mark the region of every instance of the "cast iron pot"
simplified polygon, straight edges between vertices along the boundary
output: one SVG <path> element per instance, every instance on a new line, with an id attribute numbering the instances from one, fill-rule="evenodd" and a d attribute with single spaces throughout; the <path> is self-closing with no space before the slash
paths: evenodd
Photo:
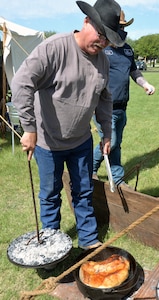
<path id="1" fill-rule="evenodd" d="M 89 260 L 96 261 L 101 261 L 106 259 L 110 256 L 114 254 L 118 254 L 126 258 L 130 261 L 130 266 L 129 275 L 127 279 L 120 285 L 112 288 L 96 288 L 90 287 L 86 285 L 80 280 L 79 275 L 79 271 L 80 267 L 75 270 L 74 273 L 74 277 L 76 281 L 78 287 L 81 292 L 84 296 L 89 298 L 93 300 L 106 300 L 104 299 L 115 300 L 113 299 L 119 300 L 128 295 L 131 291 L 136 285 L 138 281 L 139 274 L 137 264 L 133 256 L 128 252 L 120 248 L 116 247 L 108 247 L 101 251 L 92 258 Z M 77 261 L 79 261 L 89 254 L 94 250 L 92 249 L 86 251 L 80 255 L 77 259 Z"/>

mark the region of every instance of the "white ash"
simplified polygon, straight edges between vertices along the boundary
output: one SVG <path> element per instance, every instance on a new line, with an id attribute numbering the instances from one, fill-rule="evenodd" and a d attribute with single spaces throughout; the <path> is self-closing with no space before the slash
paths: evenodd
<path id="1" fill-rule="evenodd" d="M 39 243 L 36 231 L 27 233 L 15 239 L 9 246 L 7 252 L 8 257 L 10 261 L 16 264 L 26 267 L 31 267 L 38 268 L 58 261 L 65 257 L 68 254 L 72 247 L 72 241 L 70 237 L 66 234 L 58 230 L 47 228 L 39 231 L 39 239 L 42 243 Z"/>

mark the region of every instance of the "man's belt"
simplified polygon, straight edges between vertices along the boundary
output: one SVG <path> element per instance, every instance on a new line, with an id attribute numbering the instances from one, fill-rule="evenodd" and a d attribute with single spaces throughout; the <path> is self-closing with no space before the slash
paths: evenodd
<path id="1" fill-rule="evenodd" d="M 121 102 L 123 101 L 119 102 L 121 101 L 113 103 L 113 110 L 124 110 L 125 111 L 127 106 L 127 102 Z"/>

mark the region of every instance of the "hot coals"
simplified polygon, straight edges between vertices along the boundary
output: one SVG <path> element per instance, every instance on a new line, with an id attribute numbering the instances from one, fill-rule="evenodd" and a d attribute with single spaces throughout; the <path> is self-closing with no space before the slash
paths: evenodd
<path id="1" fill-rule="evenodd" d="M 37 236 L 35 231 L 33 232 L 27 233 L 15 239 L 9 246 L 7 250 L 7 254 L 10 261 L 14 263 L 23 267 L 34 268 L 39 268 L 48 267 L 52 264 L 60 261 L 66 257 L 69 253 L 72 247 L 72 241 L 70 237 L 66 234 L 58 230 L 47 228 L 39 231 L 40 242 L 38 241 Z"/>

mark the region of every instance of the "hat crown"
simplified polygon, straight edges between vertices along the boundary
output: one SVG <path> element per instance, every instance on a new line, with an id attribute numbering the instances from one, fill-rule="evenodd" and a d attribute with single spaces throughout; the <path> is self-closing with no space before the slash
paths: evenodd
<path id="1" fill-rule="evenodd" d="M 119 27 L 120 14 L 121 10 L 120 7 L 117 2 L 116 2 L 112 0 L 97 0 L 95 4 L 94 3 L 94 7 L 100 16 L 102 23 L 106 26 L 114 31 L 117 31 Z"/>

